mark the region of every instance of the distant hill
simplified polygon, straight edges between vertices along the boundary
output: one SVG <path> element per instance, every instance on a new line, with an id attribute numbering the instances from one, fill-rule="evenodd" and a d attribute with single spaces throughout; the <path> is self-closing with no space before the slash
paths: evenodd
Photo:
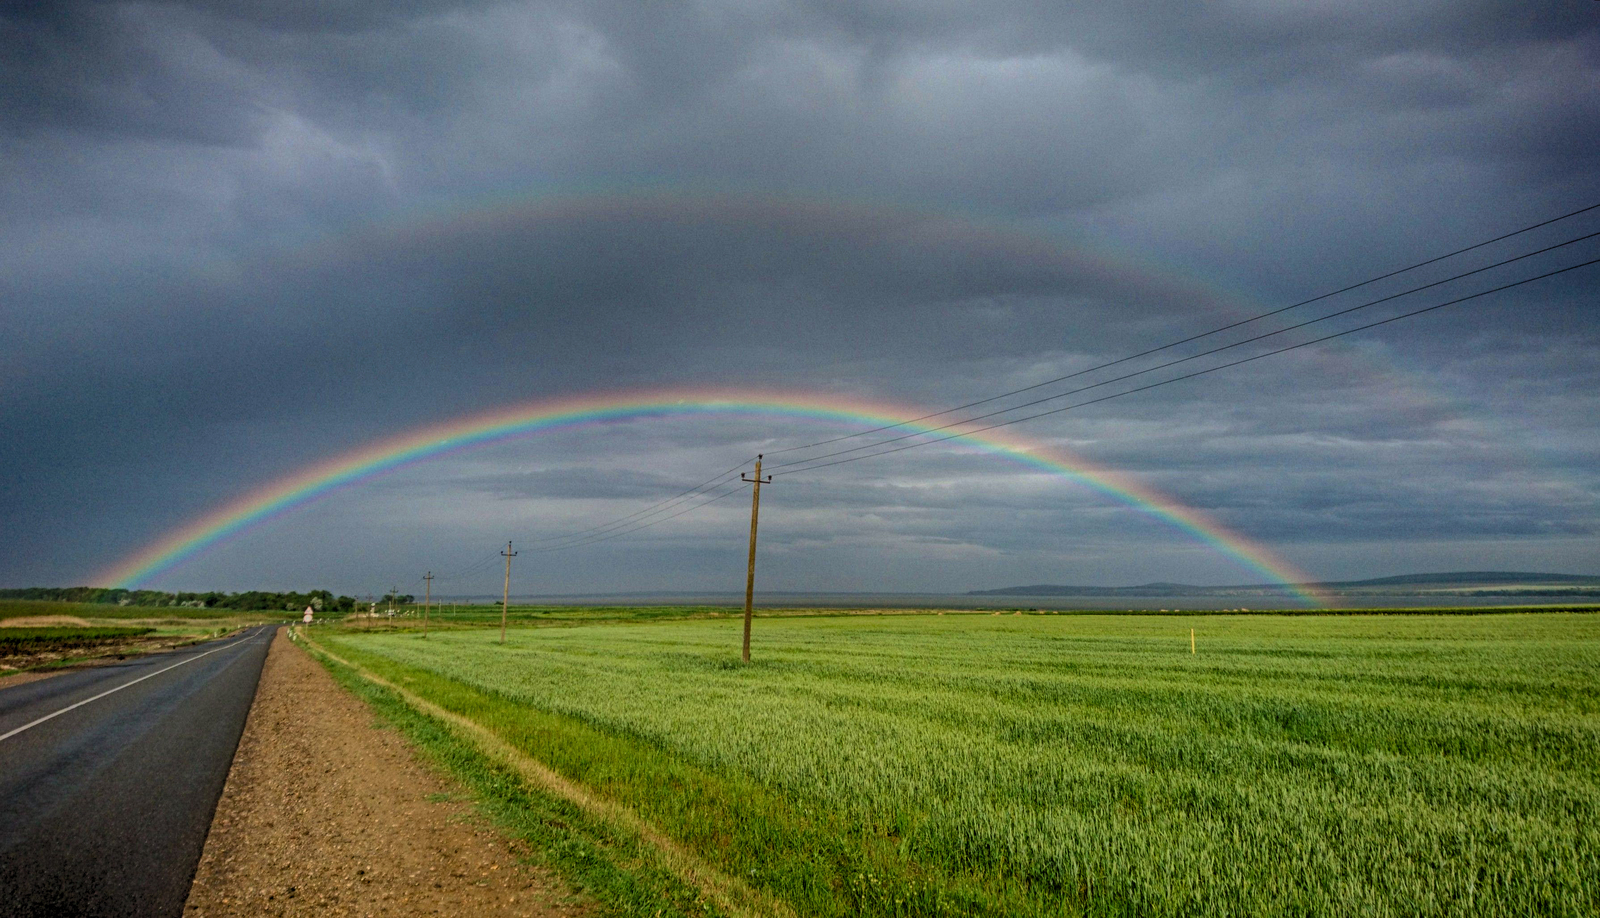
<path id="1" fill-rule="evenodd" d="M 1354 581 L 1335 581 L 1319 582 L 1317 586 L 1359 588 L 1404 585 L 1447 585 L 1464 586 L 1517 584 L 1584 585 L 1600 585 L 1600 576 L 1526 572 L 1452 572 L 1432 574 L 1413 574 Z"/>
<path id="2" fill-rule="evenodd" d="M 1457 592 L 1496 595 L 1592 595 L 1600 592 L 1600 576 L 1529 572 L 1479 571 L 1411 574 L 1361 580 L 1308 582 L 1297 586 L 1333 592 L 1404 594 L 1412 593 Z M 1123 587 L 1040 584 L 971 591 L 966 595 L 983 596 L 1109 596 L 1128 595 L 1151 596 L 1192 596 L 1281 593 L 1288 588 L 1282 584 L 1251 584 L 1212 586 L 1165 582 L 1153 582 Z"/>

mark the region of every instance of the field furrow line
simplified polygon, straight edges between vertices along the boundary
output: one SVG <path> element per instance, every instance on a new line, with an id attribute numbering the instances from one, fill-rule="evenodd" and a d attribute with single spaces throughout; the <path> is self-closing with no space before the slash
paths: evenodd
<path id="1" fill-rule="evenodd" d="M 441 722 L 491 758 L 509 766 L 530 783 L 581 808 L 588 815 L 643 840 L 659 859 L 659 863 L 730 915 L 751 918 L 797 918 L 793 907 L 771 895 L 755 889 L 704 861 L 625 806 L 597 796 L 511 744 L 484 726 L 442 707 L 352 661 L 335 654 L 298 629 L 291 629 L 291 636 L 311 652 L 347 668 L 372 683 L 393 692 L 413 708 Z"/>

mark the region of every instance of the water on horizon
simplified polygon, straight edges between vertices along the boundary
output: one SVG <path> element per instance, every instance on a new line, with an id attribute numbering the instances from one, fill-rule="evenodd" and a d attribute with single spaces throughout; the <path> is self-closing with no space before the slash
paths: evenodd
<path id="1" fill-rule="evenodd" d="M 1300 609 L 1306 604 L 1286 594 L 1228 595 L 1052 595 L 1048 596 L 917 593 L 834 593 L 774 592 L 756 594 L 757 608 L 890 609 L 1007 609 L 1081 611 L 1194 611 Z M 1518 606 L 1595 606 L 1595 597 L 1564 595 L 1471 595 L 1440 593 L 1362 593 L 1339 596 L 1330 608 L 1432 608 Z M 665 592 L 653 593 L 530 595 L 512 595 L 513 603 L 523 605 L 590 606 L 710 606 L 743 608 L 743 593 Z M 500 602 L 499 594 L 475 596 L 437 596 L 435 601 Z"/>

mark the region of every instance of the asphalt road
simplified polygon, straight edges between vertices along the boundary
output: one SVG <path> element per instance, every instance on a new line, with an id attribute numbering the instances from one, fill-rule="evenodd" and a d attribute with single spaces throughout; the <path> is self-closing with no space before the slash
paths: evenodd
<path id="1" fill-rule="evenodd" d="M 239 636 L 0 689 L 0 916 L 180 916 L 252 700 L 274 629 L 264 626 Z"/>

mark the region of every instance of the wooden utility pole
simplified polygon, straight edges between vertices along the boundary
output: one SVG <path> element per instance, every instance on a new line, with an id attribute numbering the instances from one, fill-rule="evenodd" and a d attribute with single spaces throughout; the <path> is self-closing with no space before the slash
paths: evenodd
<path id="1" fill-rule="evenodd" d="M 759 453 L 755 465 L 754 477 L 742 475 L 740 480 L 753 483 L 752 511 L 747 569 L 747 582 L 745 599 L 742 659 L 745 663 L 750 662 L 750 645 L 753 610 L 753 594 L 760 491 L 763 480 L 761 476 L 762 457 Z M 764 481 L 769 484 L 773 479 L 769 474 Z"/>
<path id="2" fill-rule="evenodd" d="M 434 576 L 430 571 L 425 574 L 425 596 L 424 611 L 423 638 L 426 639 L 427 635 L 429 607 L 431 603 L 431 581 Z"/>
<path id="3" fill-rule="evenodd" d="M 509 592 L 509 581 L 510 559 L 516 556 L 516 552 L 512 551 L 512 542 L 508 541 L 506 550 L 501 553 L 506 559 L 505 566 L 505 582 L 502 611 L 502 626 L 500 643 L 504 646 L 506 639 L 506 627 Z"/>

